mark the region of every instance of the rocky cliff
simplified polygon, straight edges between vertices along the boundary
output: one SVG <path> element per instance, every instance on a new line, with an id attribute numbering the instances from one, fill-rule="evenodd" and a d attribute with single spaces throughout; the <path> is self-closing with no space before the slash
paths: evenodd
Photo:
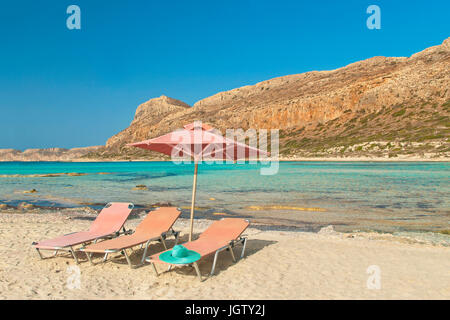
<path id="1" fill-rule="evenodd" d="M 357 151 L 369 153 L 366 147 L 361 148 L 360 143 L 378 142 L 382 143 L 395 142 L 421 143 L 420 150 L 410 147 L 400 147 L 401 151 L 409 152 L 433 150 L 439 149 L 441 154 L 448 154 L 449 116 L 448 103 L 450 99 L 450 37 L 440 45 L 432 47 L 408 57 L 375 57 L 331 71 L 316 71 L 276 78 L 217 94 L 199 101 L 190 107 L 180 101 L 165 97 L 150 100 L 137 108 L 134 120 L 129 127 L 108 140 L 105 150 L 92 156 L 133 158 L 148 155 L 145 151 L 139 151 L 124 147 L 125 143 L 151 138 L 181 127 L 185 124 L 197 120 L 207 122 L 223 131 L 227 128 L 276 128 L 281 130 L 281 150 L 286 156 L 304 154 L 312 156 L 341 155 Z M 424 147 L 429 140 L 439 147 Z"/>
<path id="2" fill-rule="evenodd" d="M 174 115 L 181 114 L 190 108 L 189 105 L 181 101 L 162 95 L 161 97 L 152 99 L 140 105 L 137 109 L 133 120 L 129 127 L 110 138 L 106 143 L 106 148 L 110 149 L 114 149 L 132 141 L 138 141 L 152 135 L 152 131 L 163 119 L 169 115 Z"/>
<path id="3" fill-rule="evenodd" d="M 213 95 L 197 102 L 192 107 L 180 101 L 164 96 L 150 100 L 140 105 L 130 126 L 109 139 L 104 147 L 93 149 L 82 157 L 86 159 L 138 159 L 161 158 L 158 154 L 135 148 L 124 147 L 126 143 L 139 141 L 167 133 L 195 120 L 202 120 L 223 131 L 228 128 L 280 129 L 280 147 L 283 157 L 331 157 L 360 156 L 395 157 L 402 154 L 435 157 L 449 157 L 450 113 L 450 37 L 440 45 L 428 48 L 409 57 L 375 57 L 331 71 L 315 71 L 276 78 Z M 25 156 L 12 150 L 3 152 L 11 159 Z M 70 154 L 65 150 L 68 159 Z M 0 159 L 6 158 L 0 154 Z"/>

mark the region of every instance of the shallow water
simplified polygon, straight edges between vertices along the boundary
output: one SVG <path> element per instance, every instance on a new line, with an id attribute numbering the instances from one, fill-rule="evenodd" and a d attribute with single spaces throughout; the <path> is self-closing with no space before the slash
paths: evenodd
<path id="1" fill-rule="evenodd" d="M 225 214 L 248 217 L 260 222 L 297 227 L 306 230 L 316 230 L 331 223 L 339 231 L 370 230 L 394 232 L 405 231 L 435 231 L 450 229 L 450 163 L 399 162 L 281 162 L 277 175 L 265 176 L 260 174 L 261 164 L 200 164 L 196 206 L 200 207 L 196 212 L 197 217 L 221 217 Z M 73 207 L 87 204 L 97 208 L 110 201 L 128 201 L 140 206 L 148 207 L 155 203 L 168 201 L 178 207 L 189 207 L 192 189 L 193 165 L 177 165 L 170 162 L 112 162 L 90 163 L 40 162 L 0 162 L 0 203 L 15 205 L 23 201 L 43 206 Z M 72 172 L 88 174 L 80 176 L 33 177 L 29 175 Z M 149 191 L 131 189 L 137 185 L 146 185 Z M 34 188 L 39 192 L 29 194 L 23 192 Z M 187 216 L 189 209 L 183 208 L 183 215 Z"/>

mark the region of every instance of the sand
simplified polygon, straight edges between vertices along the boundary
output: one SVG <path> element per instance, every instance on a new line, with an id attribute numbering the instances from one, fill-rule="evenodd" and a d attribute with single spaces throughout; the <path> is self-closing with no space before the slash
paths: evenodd
<path id="1" fill-rule="evenodd" d="M 130 270 L 123 257 L 93 266 L 83 260 L 78 266 L 80 274 L 79 281 L 72 281 L 77 271 L 74 261 L 66 256 L 41 260 L 30 244 L 34 241 L 88 228 L 91 220 L 79 219 L 62 214 L 0 213 L 0 299 L 7 299 L 450 299 L 450 248 L 417 242 L 409 239 L 377 234 L 342 234 L 331 231 L 320 233 L 269 231 L 251 228 L 246 233 L 249 239 L 245 258 L 233 264 L 228 252 L 222 252 L 214 276 L 200 283 L 192 268 L 178 268 L 157 277 L 149 265 Z M 368 266 L 378 266 L 380 273 L 380 287 L 371 289 L 367 288 Z M 203 275 L 207 275 L 211 267 L 212 258 L 207 258 L 199 264 Z M 186 240 L 187 220 L 179 220 L 175 226 Z M 199 232 L 207 227 L 211 221 L 200 220 L 195 223 L 195 230 Z M 133 262 L 138 262 L 143 251 L 137 249 L 131 256 Z M 162 244 L 156 244 L 151 247 L 150 254 L 162 251 Z M 126 224 L 133 229 L 140 219 L 134 219 Z M 240 249 L 235 247 L 236 255 Z M 158 267 L 162 272 L 166 268 Z"/>

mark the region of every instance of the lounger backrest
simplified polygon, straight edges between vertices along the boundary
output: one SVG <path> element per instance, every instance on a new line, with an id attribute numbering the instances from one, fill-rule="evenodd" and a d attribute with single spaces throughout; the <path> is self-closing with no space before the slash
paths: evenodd
<path id="1" fill-rule="evenodd" d="M 160 234 L 169 230 L 173 225 L 180 215 L 181 211 L 174 207 L 162 207 L 152 211 L 150 211 L 142 222 L 136 227 L 135 234 Z"/>
<path id="2" fill-rule="evenodd" d="M 119 231 L 124 224 L 132 210 L 134 206 L 130 203 L 123 203 L 116 202 L 112 203 L 108 203 L 101 211 L 95 220 L 92 224 L 89 231 L 93 233 L 100 234 L 108 234 L 113 233 Z"/>
<path id="3" fill-rule="evenodd" d="M 217 241 L 230 241 L 238 238 L 245 230 L 249 225 L 249 221 L 244 219 L 238 218 L 226 218 L 214 222 L 200 235 L 199 239 L 213 239 Z"/>

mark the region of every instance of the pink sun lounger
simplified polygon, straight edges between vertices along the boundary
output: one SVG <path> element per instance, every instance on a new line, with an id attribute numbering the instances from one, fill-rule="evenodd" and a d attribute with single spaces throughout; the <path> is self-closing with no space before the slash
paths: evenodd
<path id="1" fill-rule="evenodd" d="M 123 227 L 123 233 L 128 233 L 124 226 L 126 220 L 134 207 L 133 203 L 124 203 L 114 202 L 112 203 L 108 203 L 100 212 L 88 231 L 85 231 L 70 233 L 56 238 L 32 243 L 33 246 L 37 251 L 40 257 L 44 259 L 43 255 L 41 254 L 40 250 L 55 250 L 53 257 L 60 251 L 69 251 L 72 255 L 76 263 L 79 263 L 73 247 L 77 245 L 93 242 L 95 243 L 99 240 L 107 238 L 113 238 L 120 235 L 120 231 Z"/>
<path id="2" fill-rule="evenodd" d="M 228 250 L 232 257 L 233 261 L 237 262 L 234 254 L 233 249 L 236 244 L 242 244 L 243 246 L 240 258 L 244 256 L 247 238 L 241 234 L 248 228 L 250 223 L 248 220 L 239 218 L 225 218 L 214 222 L 201 234 L 197 240 L 184 243 L 183 246 L 189 250 L 192 250 L 200 254 L 200 260 L 206 257 L 214 254 L 214 258 L 211 271 L 209 276 L 213 276 L 219 252 L 224 250 Z M 162 253 L 158 253 L 148 257 L 144 260 L 151 264 L 157 276 L 159 274 L 154 263 L 169 264 L 169 271 L 172 266 L 182 266 L 191 265 L 194 267 L 200 282 L 202 279 L 197 262 L 185 264 L 171 264 L 161 260 L 159 257 Z"/>
<path id="3" fill-rule="evenodd" d="M 167 246 L 165 241 L 167 236 L 175 236 L 175 245 L 178 239 L 179 232 L 174 231 L 172 227 L 180 215 L 181 213 L 180 209 L 173 207 L 162 207 L 150 212 L 136 228 L 135 232 L 131 234 L 89 245 L 80 249 L 80 250 L 85 252 L 92 265 L 93 263 L 91 256 L 94 253 L 100 253 L 104 254 L 103 262 L 107 260 L 108 254 L 120 252 L 125 256 L 130 267 L 133 267 L 128 254 L 127 250 L 140 245 L 144 250 L 141 262 L 143 264 L 149 245 L 153 241 L 160 241 L 167 251 Z"/>

